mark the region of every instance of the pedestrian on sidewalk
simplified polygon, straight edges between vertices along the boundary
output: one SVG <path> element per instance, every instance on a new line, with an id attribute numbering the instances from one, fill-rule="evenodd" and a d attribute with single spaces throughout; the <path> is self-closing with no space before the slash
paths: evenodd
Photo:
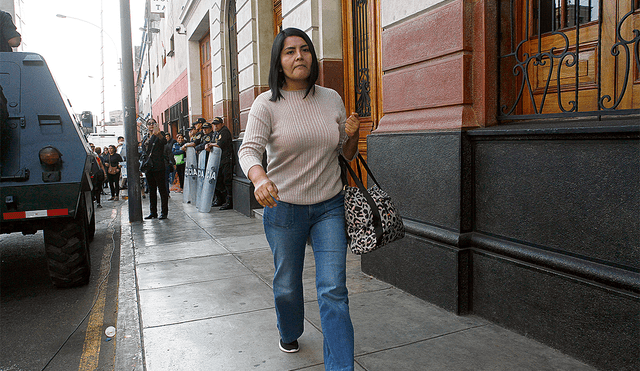
<path id="1" fill-rule="evenodd" d="M 174 160 L 176 161 L 176 171 L 178 176 L 179 184 L 179 188 L 180 186 L 179 192 L 181 193 L 184 187 L 184 176 L 186 164 L 185 161 L 185 152 L 181 148 L 186 142 L 183 134 L 177 134 L 177 141 L 173 144 L 172 148 L 172 152 L 174 156 Z"/>
<path id="2" fill-rule="evenodd" d="M 166 166 L 166 170 L 165 174 L 167 191 L 170 198 L 170 190 L 171 184 L 173 184 L 175 173 L 176 162 L 172 152 L 172 147 L 176 140 L 172 138 L 169 133 L 165 133 L 165 138 L 167 142 L 164 149 L 165 160 Z"/>
<path id="3" fill-rule="evenodd" d="M 95 202 L 96 200 L 96 207 L 101 209 L 101 201 L 102 185 L 106 176 L 106 171 L 103 165 L 100 157 L 96 152 L 96 147 L 90 142 L 90 146 L 93 152 L 91 153 L 93 157 L 92 161 L 91 172 L 91 177 L 93 188 L 92 193 L 92 197 Z M 97 149 L 101 149 L 98 146 Z"/>
<path id="4" fill-rule="evenodd" d="M 347 118 L 345 107 L 340 96 L 333 90 L 316 85 L 319 69 L 314 47 L 306 33 L 298 29 L 288 28 L 277 34 L 272 48 L 269 81 L 270 90 L 257 97 L 250 110 L 244 139 L 239 151 L 240 165 L 254 185 L 256 199 L 265 208 L 263 219 L 265 233 L 274 257 L 275 271 L 273 286 L 278 327 L 280 334 L 279 348 L 285 352 L 296 352 L 300 348 L 297 339 L 303 334 L 304 312 L 302 276 L 307 239 L 313 248 L 316 269 L 316 283 L 324 343 L 324 361 L 326 370 L 354 370 L 354 332 L 349 312 L 346 282 L 346 265 L 347 243 L 345 228 L 344 203 L 338 155 L 342 154 L 348 159 L 353 159 L 357 151 L 360 122 L 356 113 Z M 268 174 L 261 165 L 265 149 L 268 155 Z"/>
<path id="5" fill-rule="evenodd" d="M 109 198 L 110 202 L 112 200 L 119 201 L 119 194 L 120 190 L 119 179 L 121 168 L 120 162 L 124 162 L 123 161 L 122 157 L 116 153 L 116 148 L 114 145 L 110 145 L 108 148 L 107 160 L 105 164 L 108 165 L 107 172 L 107 178 L 109 185 L 111 193 L 111 198 Z"/>
<path id="6" fill-rule="evenodd" d="M 143 139 L 142 144 L 142 149 L 149 157 L 151 162 L 151 166 L 149 170 L 145 172 L 146 177 L 149 189 L 150 213 L 145 219 L 154 219 L 152 218 L 166 219 L 168 215 L 168 192 L 165 174 L 166 170 L 165 153 L 165 146 L 167 141 L 163 132 L 162 132 L 154 119 L 150 119 L 147 123 L 148 132 Z M 157 193 L 160 192 L 161 204 L 161 212 L 159 217 L 157 211 Z"/>

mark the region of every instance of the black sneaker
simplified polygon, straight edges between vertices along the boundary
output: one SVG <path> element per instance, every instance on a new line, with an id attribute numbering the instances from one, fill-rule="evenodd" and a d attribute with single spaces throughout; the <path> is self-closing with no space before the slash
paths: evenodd
<path id="1" fill-rule="evenodd" d="M 294 342 L 288 343 L 284 343 L 281 338 L 279 341 L 279 347 L 281 351 L 288 353 L 294 353 L 299 351 L 299 345 L 297 340 L 292 341 Z"/>

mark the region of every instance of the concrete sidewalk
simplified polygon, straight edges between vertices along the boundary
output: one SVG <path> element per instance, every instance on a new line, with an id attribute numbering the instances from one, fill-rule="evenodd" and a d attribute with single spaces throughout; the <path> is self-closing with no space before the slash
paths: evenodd
<path id="1" fill-rule="evenodd" d="M 192 204 L 182 204 L 182 194 L 171 193 L 168 219 L 129 224 L 126 203 L 122 208 L 122 233 L 116 370 L 215 370 L 274 370 L 323 371 L 322 338 L 314 281 L 314 260 L 309 252 L 305 261 L 305 332 L 299 340 L 301 349 L 299 353 L 285 354 L 278 349 L 278 335 L 271 285 L 273 273 L 273 263 L 260 218 L 249 218 L 232 210 L 220 211 L 215 208 L 208 214 L 199 213 Z M 473 316 L 457 316 L 362 273 L 358 256 L 348 254 L 347 286 L 350 292 L 350 308 L 355 331 L 356 370 L 379 371 L 408 370 L 591 370 L 595 369 L 546 346 Z M 148 200 L 143 200 L 144 215 L 148 214 Z"/>

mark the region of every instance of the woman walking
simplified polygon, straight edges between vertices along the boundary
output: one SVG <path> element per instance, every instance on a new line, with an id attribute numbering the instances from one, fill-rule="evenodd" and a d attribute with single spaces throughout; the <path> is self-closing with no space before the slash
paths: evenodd
<path id="1" fill-rule="evenodd" d="M 120 162 L 124 162 L 123 161 L 122 157 L 116 153 L 116 148 L 113 144 L 108 147 L 107 163 L 108 167 L 107 174 L 107 178 L 109 185 L 111 193 L 111 198 L 109 198 L 110 202 L 112 200 L 118 201 L 119 199 L 120 186 L 119 185 L 119 180 L 121 169 Z"/>
<path id="2" fill-rule="evenodd" d="M 280 333 L 279 348 L 285 352 L 296 352 L 300 348 L 297 339 L 303 334 L 304 308 L 302 285 L 302 274 L 307 239 L 313 248 L 316 268 L 316 282 L 324 342 L 325 370 L 354 370 L 354 332 L 349 313 L 346 283 L 346 261 L 347 245 L 344 214 L 344 203 L 338 155 L 342 154 L 349 160 L 356 155 L 360 122 L 356 113 L 347 118 L 344 105 L 338 93 L 330 89 L 315 85 L 319 72 L 314 46 L 305 32 L 289 27 L 278 34 L 272 48 L 269 81 L 270 91 L 261 94 L 252 105 L 242 146 L 239 151 L 239 159 L 242 169 L 254 185 L 256 199 L 264 208 L 264 228 L 274 258 L 275 270 L 273 286 L 278 328 Z M 268 172 L 261 166 L 264 150 L 267 151 Z"/>

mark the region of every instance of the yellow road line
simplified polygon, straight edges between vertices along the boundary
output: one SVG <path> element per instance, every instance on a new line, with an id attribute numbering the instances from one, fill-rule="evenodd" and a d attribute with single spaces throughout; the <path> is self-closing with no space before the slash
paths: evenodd
<path id="1" fill-rule="evenodd" d="M 99 360 L 100 349 L 104 324 L 103 322 L 104 316 L 104 310 L 106 298 L 106 288 L 108 284 L 108 276 L 103 284 L 98 297 L 90 315 L 83 346 L 83 350 L 78 371 L 96 370 L 98 366 Z M 109 263 L 112 247 L 111 243 L 105 246 L 104 252 L 102 257 L 99 277 L 105 277 L 109 269 Z M 117 210 L 114 209 L 113 213 L 117 215 Z"/>

